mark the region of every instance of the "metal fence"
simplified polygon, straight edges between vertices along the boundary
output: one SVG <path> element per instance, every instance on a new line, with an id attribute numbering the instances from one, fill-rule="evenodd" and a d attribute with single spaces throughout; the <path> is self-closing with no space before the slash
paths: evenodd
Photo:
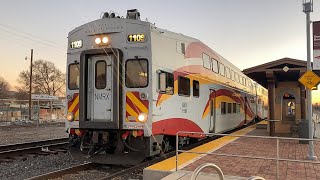
<path id="1" fill-rule="evenodd" d="M 234 157 L 245 158 L 254 159 L 271 160 L 276 161 L 276 179 L 279 179 L 279 167 L 280 169 L 279 162 L 281 161 L 294 162 L 299 163 L 303 163 L 320 164 L 320 161 L 316 160 L 293 159 L 279 157 L 280 156 L 280 141 L 294 141 L 307 143 L 311 141 L 314 142 L 319 142 L 320 140 L 316 139 L 295 138 L 283 137 L 258 136 L 248 135 L 236 135 L 230 134 L 208 133 L 190 132 L 182 131 L 181 131 L 176 133 L 176 165 L 175 167 L 176 171 L 178 170 L 179 152 L 195 154 L 209 155 L 213 155 L 229 157 Z M 260 140 L 263 139 L 270 139 L 275 140 L 276 146 L 275 153 L 275 157 L 257 156 L 245 155 L 237 154 L 231 153 L 233 154 L 223 153 L 215 153 L 215 151 L 211 152 L 198 152 L 190 150 L 185 150 L 179 149 L 179 138 L 183 133 L 183 136 L 190 135 L 196 135 L 204 137 L 213 136 L 229 137 L 244 138 L 255 138 Z M 307 157 L 308 152 L 305 152 L 305 157 Z M 282 150 L 285 148 L 287 147 L 283 147 Z"/>
<path id="2" fill-rule="evenodd" d="M 0 123 L 5 123 L 9 124 L 14 123 L 41 123 L 47 121 L 59 120 L 65 119 L 65 104 L 63 100 L 47 101 L 49 100 L 32 100 L 31 105 L 31 122 L 29 119 L 29 101 L 27 100 L 4 99 L 0 99 Z"/>

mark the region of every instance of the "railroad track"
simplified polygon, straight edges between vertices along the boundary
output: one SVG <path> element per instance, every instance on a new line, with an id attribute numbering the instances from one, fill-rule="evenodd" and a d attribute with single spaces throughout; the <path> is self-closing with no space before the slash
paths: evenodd
<path id="1" fill-rule="evenodd" d="M 37 176 L 27 179 L 30 180 L 39 180 L 52 179 L 61 177 L 65 175 L 70 174 L 78 173 L 79 171 L 83 171 L 91 169 L 99 165 L 93 163 L 87 162 L 89 163 L 85 163 L 75 166 L 74 166 L 67 168 L 51 172 Z"/>
<path id="2" fill-rule="evenodd" d="M 64 148 L 68 143 L 68 138 L 60 138 L 58 139 L 54 139 L 24 143 L 5 145 L 0 146 L 0 162 L 6 162 L 11 161 L 15 159 L 18 159 L 25 158 L 24 155 L 31 154 L 39 154 L 52 153 L 56 153 L 60 151 L 66 151 L 66 149 L 61 149 Z"/>
<path id="3" fill-rule="evenodd" d="M 121 179 L 121 177 L 129 176 L 128 175 L 128 174 L 139 171 L 139 172 L 143 169 L 151 165 L 159 162 L 171 157 L 175 156 L 175 151 L 171 151 L 171 152 L 165 154 L 159 157 L 157 157 L 151 160 L 143 162 L 138 165 L 127 168 L 123 167 L 122 169 L 117 170 L 117 172 L 113 173 L 99 179 L 100 180 Z M 60 178 L 68 174 L 76 174 L 80 171 L 84 171 L 92 169 L 94 169 L 101 166 L 102 165 L 91 163 L 85 163 L 80 165 L 60 170 L 52 172 L 38 176 L 30 178 L 30 180 L 51 179 L 56 178 Z M 205 139 L 187 146 L 187 147 L 181 149 L 186 150 L 190 150 L 196 147 L 217 139 L 221 137 L 217 136 L 213 136 L 215 137 L 209 137 Z M 239 130 L 245 127 L 247 126 L 244 126 L 244 127 L 238 128 L 225 133 L 231 133 Z"/>
<path id="4" fill-rule="evenodd" d="M 117 178 L 122 179 L 120 178 L 126 175 L 143 169 L 151 165 L 155 164 L 164 160 L 168 158 L 172 157 L 176 155 L 176 151 L 172 151 L 165 154 L 160 157 L 155 158 L 149 161 L 141 163 L 141 164 L 131 167 L 115 173 L 103 178 L 99 179 L 100 180 L 108 180 Z M 187 147 L 181 148 L 184 150 L 190 150 L 198 146 L 205 144 L 209 142 L 217 139 L 221 137 L 219 136 L 212 136 L 214 137 L 209 137 L 205 139 L 189 145 Z M 253 124 L 249 124 L 247 125 L 224 133 L 231 133 L 237 131 L 246 127 Z M 252 123 L 255 124 L 257 123 Z"/>

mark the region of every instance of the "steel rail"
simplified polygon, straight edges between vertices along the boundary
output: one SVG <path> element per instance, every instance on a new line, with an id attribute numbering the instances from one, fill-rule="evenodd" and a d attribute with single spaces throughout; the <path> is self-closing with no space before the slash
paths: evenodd
<path id="1" fill-rule="evenodd" d="M 66 142 L 68 141 L 68 138 L 56 138 L 58 139 L 53 139 L 37 141 L 28 142 L 24 143 L 20 143 L 5 145 L 0 145 L 0 152 L 6 151 L 14 149 L 20 149 L 35 146 L 43 146 L 53 144 L 55 143 Z"/>
<path id="2" fill-rule="evenodd" d="M 83 171 L 87 170 L 92 169 L 99 166 L 98 164 L 88 162 L 83 164 L 60 170 L 55 171 L 41 175 L 29 178 L 28 180 L 34 180 L 47 179 L 60 178 L 65 175 L 70 174 L 75 174 L 79 172 L 79 171 Z M 164 160 L 171 157 L 175 156 L 176 151 L 172 151 L 167 153 L 148 161 L 140 163 L 139 165 L 133 166 L 126 169 L 121 170 L 115 173 L 109 175 L 100 179 L 101 180 L 107 180 L 126 175 L 135 171 L 138 170 L 142 169 L 146 167 Z M 191 149 L 216 139 L 221 138 L 222 137 L 216 136 L 212 137 L 210 137 L 189 145 L 181 149 L 185 150 L 191 150 Z M 231 133 L 240 129 L 245 128 L 243 127 L 239 128 L 237 128 L 233 130 L 227 132 L 227 133 Z"/>
<path id="3" fill-rule="evenodd" d="M 108 180 L 113 179 L 117 177 L 120 177 L 133 172 L 157 163 L 162 161 L 168 158 L 170 158 L 176 155 L 176 154 L 175 150 L 172 151 L 167 153 L 159 157 L 153 159 L 149 161 L 144 162 L 140 164 L 123 170 L 112 174 L 106 177 L 104 177 L 98 180 Z M 204 139 L 195 143 L 194 143 L 182 148 L 182 149 L 187 151 L 192 149 L 196 147 L 207 143 L 214 140 L 221 138 L 221 136 L 212 136 Z M 227 133 L 231 133 L 237 131 L 246 127 L 247 126 L 243 126 L 226 132 Z"/>
<path id="4" fill-rule="evenodd" d="M 60 138 L 58 139 L 54 139 L 39 141 L 30 142 L 24 143 L 12 144 L 8 145 L 4 145 L 0 146 L 0 159 L 3 158 L 9 158 L 26 154 L 35 153 L 43 150 L 42 149 L 42 148 L 47 147 L 52 147 L 56 148 L 63 147 L 68 144 L 68 138 Z"/>
<path id="5" fill-rule="evenodd" d="M 86 163 L 85 163 L 78 165 L 63 169 L 55 171 L 40 175 L 29 178 L 26 180 L 45 180 L 49 179 L 60 178 L 64 176 L 65 175 L 71 174 L 75 174 L 79 172 L 79 171 L 83 171 L 87 170 L 92 169 L 98 165 L 93 163 L 88 162 Z"/>

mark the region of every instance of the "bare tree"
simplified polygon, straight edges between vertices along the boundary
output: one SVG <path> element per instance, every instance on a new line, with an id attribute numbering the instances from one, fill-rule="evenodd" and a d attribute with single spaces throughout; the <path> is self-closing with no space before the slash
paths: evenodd
<path id="1" fill-rule="evenodd" d="M 9 98 L 9 94 L 10 86 L 9 84 L 4 78 L 0 77 L 0 99 L 4 99 Z"/>
<path id="2" fill-rule="evenodd" d="M 19 100 L 27 100 L 29 97 L 29 89 L 27 90 L 26 91 L 25 87 L 19 86 L 15 86 L 16 91 L 14 95 L 15 98 Z"/>
<path id="3" fill-rule="evenodd" d="M 64 93 L 65 81 L 65 74 L 60 71 L 52 62 L 44 60 L 36 60 L 38 61 L 34 61 L 33 66 L 32 85 L 32 89 L 33 89 L 32 93 L 46 94 L 55 96 L 56 95 L 63 95 Z M 30 72 L 27 70 L 20 72 L 19 77 L 17 81 L 21 84 L 21 86 L 17 88 L 19 92 L 24 93 L 29 92 L 29 88 Z"/>

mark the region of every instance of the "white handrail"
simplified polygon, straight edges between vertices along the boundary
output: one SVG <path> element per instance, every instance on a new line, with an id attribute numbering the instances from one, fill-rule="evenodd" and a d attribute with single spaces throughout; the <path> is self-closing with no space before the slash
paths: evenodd
<path id="1" fill-rule="evenodd" d="M 249 177 L 248 180 L 265 180 L 265 179 L 259 176 L 251 176 L 253 177 Z"/>
<path id="2" fill-rule="evenodd" d="M 297 138 L 279 137 L 258 136 L 248 135 L 243 135 L 227 134 L 211 133 L 191 132 L 184 131 L 180 131 L 176 133 L 176 160 L 175 158 L 176 164 L 176 171 L 178 171 L 178 163 L 179 159 L 178 156 L 179 152 L 197 154 L 208 154 L 221 156 L 234 157 L 249 158 L 254 159 L 275 160 L 276 162 L 276 179 L 278 180 L 279 178 L 279 161 L 298 162 L 305 163 L 320 164 L 320 161 L 299 160 L 280 158 L 279 145 L 279 140 L 295 140 L 312 141 L 319 142 L 320 140 L 320 139 Z M 226 154 L 222 153 L 206 152 L 196 152 L 188 150 L 180 150 L 179 147 L 179 134 L 184 134 L 184 136 L 187 134 L 193 135 L 197 135 L 202 137 L 211 136 L 221 136 L 238 137 L 255 138 L 268 139 L 272 139 L 276 140 L 276 157 L 269 157 L 271 158 L 266 157 L 252 156 L 246 155 Z"/>
<path id="3" fill-rule="evenodd" d="M 221 169 L 216 165 L 212 163 L 206 163 L 201 165 L 195 169 L 192 175 L 191 180 L 196 180 L 196 179 L 199 174 L 201 170 L 207 167 L 212 167 L 218 172 L 219 178 L 220 180 L 224 180 L 224 175 Z"/>

